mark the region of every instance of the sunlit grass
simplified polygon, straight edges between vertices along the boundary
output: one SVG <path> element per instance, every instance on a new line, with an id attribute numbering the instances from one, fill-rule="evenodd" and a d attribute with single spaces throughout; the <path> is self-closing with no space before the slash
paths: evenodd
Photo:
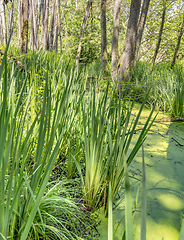
<path id="1" fill-rule="evenodd" d="M 122 97 L 121 93 L 117 93 L 117 88 L 102 75 L 98 64 L 93 64 L 75 69 L 73 60 L 52 53 L 39 51 L 32 52 L 27 56 L 22 56 L 22 62 L 25 68 L 22 72 L 16 64 L 7 62 L 6 53 L 1 64 L 0 75 L 1 82 L 0 93 L 0 144 L 1 148 L 0 155 L 0 177 L 1 181 L 0 192 L 0 239 L 32 239 L 47 238 L 47 234 L 52 239 L 75 239 L 80 232 L 82 237 L 83 231 L 77 221 L 82 221 L 84 210 L 93 212 L 98 208 L 104 205 L 105 213 L 108 217 L 108 240 L 113 239 L 113 208 L 117 207 L 117 196 L 123 181 L 125 181 L 126 209 L 125 219 L 126 223 L 125 239 L 132 239 L 133 230 L 130 186 L 128 172 L 128 168 L 144 141 L 154 119 L 153 115 L 156 99 L 158 99 L 157 105 L 165 111 L 170 111 L 172 116 L 183 116 L 183 83 L 182 72 L 164 73 L 164 68 L 157 66 L 150 76 L 144 66 L 140 66 L 139 71 L 132 76 L 132 81 L 138 80 L 136 88 L 140 91 L 142 104 L 136 117 L 131 116 L 135 101 L 128 95 Z M 139 121 L 140 116 L 146 103 L 150 103 L 152 109 L 137 140 L 132 138 Z M 71 179 L 80 178 L 80 191 L 71 195 L 64 194 L 65 188 L 62 184 L 63 178 Z M 142 227 L 142 239 L 146 239 L 145 235 L 146 223 L 145 217 L 146 207 L 145 180 L 143 180 L 142 210 L 143 214 Z M 52 171 L 55 166 L 62 163 L 62 174 L 56 177 Z M 75 200 L 75 194 L 80 196 L 80 200 Z M 149 93 L 145 94 L 148 90 L 148 86 L 152 86 Z M 144 171 L 144 153 L 143 155 L 143 173 Z M 85 223 L 81 227 L 88 229 Z M 58 179 L 53 183 L 51 179 Z M 134 145 L 131 151 L 132 141 Z"/>

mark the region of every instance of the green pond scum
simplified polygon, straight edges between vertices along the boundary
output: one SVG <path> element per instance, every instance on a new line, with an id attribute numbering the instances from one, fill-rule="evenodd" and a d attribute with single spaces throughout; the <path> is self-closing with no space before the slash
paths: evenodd
<path id="1" fill-rule="evenodd" d="M 172 123 L 168 122 L 154 122 L 151 128 L 144 143 L 144 155 L 146 174 L 146 199 L 147 203 L 146 222 L 147 240 L 178 240 L 180 232 L 182 220 L 182 216 L 184 212 L 184 179 L 183 175 L 184 169 L 184 122 L 176 122 Z M 139 193 L 137 206 L 133 215 L 134 233 L 134 240 L 140 239 L 141 223 L 141 197 L 142 157 L 142 150 L 140 149 L 129 167 L 129 174 L 131 183 L 132 205 L 133 206 L 138 189 L 140 190 Z M 114 229 L 118 228 L 114 240 L 121 240 L 125 229 L 125 199 L 123 185 L 122 186 L 122 192 L 120 188 L 120 197 L 122 201 L 113 212 L 114 225 Z M 101 225 L 99 226 L 100 240 L 107 240 L 107 220 L 104 216 L 102 208 L 99 213 L 99 216 L 102 221 Z M 149 113 L 149 110 L 145 109 L 141 116 L 138 128 L 143 125 Z M 139 131 L 137 131 L 131 143 L 132 147 L 139 135 Z M 159 113 L 157 119 L 167 118 L 164 114 Z M 138 111 L 137 105 L 132 113 L 136 115 Z"/>

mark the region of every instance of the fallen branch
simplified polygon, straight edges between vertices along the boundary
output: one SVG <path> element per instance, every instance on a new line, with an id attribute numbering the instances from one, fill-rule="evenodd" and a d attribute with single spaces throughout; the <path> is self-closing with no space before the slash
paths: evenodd
<path id="1" fill-rule="evenodd" d="M 174 117 L 172 118 L 168 118 L 156 119 L 153 121 L 158 122 L 175 122 L 180 121 L 184 122 L 184 117 Z"/>
<path id="2" fill-rule="evenodd" d="M 156 133 L 160 135 L 165 138 L 165 136 L 159 132 L 155 130 L 149 129 L 151 130 L 147 130 L 155 133 Z M 143 130 L 143 128 L 139 128 L 139 129 L 134 130 L 134 134 L 135 134 L 139 131 Z M 129 133 L 126 133 L 126 135 L 131 134 L 131 132 L 127 132 Z"/>
<path id="3" fill-rule="evenodd" d="M 175 122 L 180 121 L 184 122 L 184 117 L 172 117 L 174 118 L 169 118 L 155 119 L 154 122 Z M 133 114 L 131 114 L 132 116 L 137 117 L 137 115 Z M 154 119 L 150 119 L 151 121 Z"/>
<path id="4" fill-rule="evenodd" d="M 171 121 L 170 123 L 167 130 L 166 134 L 167 136 L 171 125 Z"/>
<path id="5" fill-rule="evenodd" d="M 177 140 L 172 137 L 171 139 L 175 141 L 179 146 L 183 147 L 184 145 L 180 144 Z"/>

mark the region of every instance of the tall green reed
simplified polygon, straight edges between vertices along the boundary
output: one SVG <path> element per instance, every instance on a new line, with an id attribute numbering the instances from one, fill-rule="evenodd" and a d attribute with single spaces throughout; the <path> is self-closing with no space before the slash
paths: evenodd
<path id="1" fill-rule="evenodd" d="M 121 96 L 116 96 L 114 88 L 109 94 L 109 87 L 107 84 L 106 92 L 97 94 L 95 87 L 91 87 L 90 92 L 85 95 L 81 104 L 82 112 L 82 119 L 83 123 L 80 127 L 81 136 L 84 148 L 84 165 L 85 173 L 82 172 L 83 166 L 80 161 L 74 158 L 82 181 L 83 191 L 85 198 L 85 202 L 88 207 L 92 209 L 97 206 L 100 202 L 105 203 L 106 209 L 107 210 L 109 182 L 111 184 L 112 204 L 114 204 L 121 184 L 124 177 L 124 154 L 126 157 L 128 166 L 130 165 L 141 145 L 147 133 L 151 126 L 153 121 L 150 122 L 154 109 L 153 108 L 143 128 L 139 137 L 132 150 L 130 151 L 131 142 L 142 111 L 147 98 L 144 101 L 136 118 L 133 120 L 131 116 L 131 111 L 134 103 L 125 99 L 122 100 Z"/>
<path id="2" fill-rule="evenodd" d="M 147 91 L 148 85 L 151 89 L 147 102 L 149 103 L 150 107 L 154 101 L 157 99 L 158 108 L 164 111 L 164 113 L 168 112 L 172 117 L 182 117 L 183 112 L 182 107 L 183 109 L 183 84 L 184 80 L 183 75 L 183 69 L 182 64 L 177 64 L 173 70 L 170 69 L 170 63 L 161 63 L 155 66 L 150 74 L 149 69 L 149 64 L 147 63 L 139 62 L 134 70 L 131 74 L 131 79 L 132 87 L 134 94 L 136 94 L 139 101 L 143 100 L 145 91 Z"/>
<path id="3" fill-rule="evenodd" d="M 0 79 L 3 78 L 1 82 L 0 115 L 0 142 L 1 146 L 0 157 L 0 225 L 0 239 L 19 239 L 24 240 L 31 237 L 31 234 L 37 229 L 38 233 L 46 237 L 46 229 L 43 216 L 40 207 L 45 198 L 45 193 L 53 166 L 57 158 L 61 143 L 64 142 L 66 132 L 72 123 L 77 110 L 75 111 L 70 111 L 69 107 L 75 99 L 74 94 L 74 82 L 71 76 L 66 79 L 62 91 L 56 90 L 54 95 L 51 91 L 51 83 L 47 72 L 45 75 L 45 87 L 43 96 L 41 102 L 40 107 L 30 123 L 30 111 L 32 91 L 33 86 L 27 87 L 29 74 L 23 82 L 21 92 L 15 97 L 15 79 L 10 80 L 7 73 L 8 69 L 7 59 L 5 54 L 1 65 L 0 74 Z M 50 231 L 57 237 L 56 227 L 50 226 Z M 34 221 L 36 215 L 41 223 L 38 228 Z M 65 235 L 64 230 L 59 239 L 63 239 Z M 57 89 L 57 84 L 54 88 Z"/>

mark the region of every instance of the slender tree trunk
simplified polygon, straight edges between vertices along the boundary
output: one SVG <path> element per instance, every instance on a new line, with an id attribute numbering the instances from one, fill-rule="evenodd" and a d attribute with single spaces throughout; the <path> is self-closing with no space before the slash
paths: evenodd
<path id="1" fill-rule="evenodd" d="M 161 27 L 160 27 L 158 40 L 154 54 L 151 65 L 150 69 L 152 72 L 153 67 L 155 63 L 156 59 L 159 49 L 162 37 L 163 29 L 165 20 L 166 8 L 166 0 L 163 0 L 163 9 L 162 16 Z"/>
<path id="2" fill-rule="evenodd" d="M 131 0 L 130 12 L 127 30 L 124 48 L 120 61 L 120 65 L 118 73 L 119 88 L 121 89 L 122 88 L 122 84 L 123 82 L 126 83 L 129 81 L 129 73 L 132 67 L 134 59 L 135 51 L 135 46 L 137 30 L 139 16 L 141 3 L 141 0 Z"/>
<path id="3" fill-rule="evenodd" d="M 63 22 L 64 16 L 64 10 L 67 5 L 68 1 L 69 0 L 66 0 L 64 5 L 62 9 L 62 14 L 60 20 L 61 18 L 60 23 L 60 25 L 58 30 L 59 32 L 60 46 L 60 51 L 62 55 L 62 40 L 61 31 L 61 27 Z"/>
<path id="4" fill-rule="evenodd" d="M 90 13 L 90 9 L 92 4 L 92 0 L 88 0 L 88 2 L 86 10 L 84 17 L 84 19 L 82 25 L 80 37 L 78 49 L 76 57 L 76 67 L 79 63 L 79 62 L 82 46 L 82 39 L 84 35 L 84 32 L 86 24 L 87 19 Z"/>
<path id="5" fill-rule="evenodd" d="M 91 6 L 91 12 L 90 10 L 91 16 L 91 32 L 93 32 L 93 4 L 92 6 L 93 2 L 92 1 Z"/>
<path id="6" fill-rule="evenodd" d="M 28 9 L 29 4 L 29 1 L 27 0 L 23 0 L 22 3 L 22 22 L 21 37 L 21 52 L 23 53 L 27 53 L 28 35 L 28 13 L 29 7 Z"/>
<path id="7" fill-rule="evenodd" d="M 49 8 L 49 0 L 45 0 L 45 7 L 44 22 L 43 37 L 43 48 L 45 51 L 48 47 L 47 41 L 48 29 L 48 24 Z"/>
<path id="8" fill-rule="evenodd" d="M 29 43 L 29 47 L 30 49 L 34 49 L 34 30 L 33 17 L 32 2 L 32 0 L 30 0 L 29 15 L 29 20 L 31 23 L 30 36 L 29 40 L 30 38 Z"/>
<path id="9" fill-rule="evenodd" d="M 21 11 L 21 1 L 19 0 L 18 3 L 18 15 L 17 20 L 18 32 L 19 46 L 21 46 L 21 35 L 22 23 L 21 18 L 22 20 Z"/>
<path id="10" fill-rule="evenodd" d="M 37 28 L 37 22 L 35 12 L 35 0 L 31 0 L 30 3 L 31 1 L 31 11 L 30 11 L 32 15 L 31 22 L 32 38 L 33 42 L 32 43 L 33 49 L 36 48 L 37 48 L 38 44 Z"/>
<path id="11" fill-rule="evenodd" d="M 175 50 L 173 58 L 171 65 L 171 70 L 173 68 L 176 60 L 177 55 L 180 45 L 181 39 L 183 34 L 184 28 L 184 17 L 183 15 L 183 20 L 180 31 L 178 38 L 177 44 Z"/>
<path id="12" fill-rule="evenodd" d="M 52 12 L 50 18 L 50 22 L 49 31 L 48 40 L 49 50 L 53 49 L 53 40 L 54 26 L 54 22 L 55 18 L 54 20 L 55 10 L 56 0 L 53 0 L 52 5 Z"/>
<path id="13" fill-rule="evenodd" d="M 135 67 L 138 57 L 139 50 L 141 43 L 143 33 L 146 20 L 149 6 L 150 0 L 144 0 L 142 7 L 141 14 L 139 21 L 138 30 L 136 39 L 135 54 L 134 67 Z"/>
<path id="14" fill-rule="evenodd" d="M 38 13 L 37 24 L 37 49 L 39 49 L 40 45 L 41 45 L 40 40 L 41 37 L 39 33 L 38 35 L 38 31 L 41 23 L 41 19 L 42 9 L 41 10 L 42 6 L 42 2 L 41 0 L 39 7 Z"/>
<path id="15" fill-rule="evenodd" d="M 55 22 L 56 22 L 54 30 L 54 35 L 53 44 L 53 48 L 57 53 L 58 49 L 58 41 L 59 31 L 60 23 L 59 18 L 60 20 L 59 16 L 59 12 L 60 0 L 56 0 L 56 14 L 57 12 Z"/>
<path id="16" fill-rule="evenodd" d="M 111 74 L 113 82 L 115 82 L 117 79 L 118 60 L 118 46 L 119 32 L 120 20 L 120 16 L 121 0 L 115 0 L 114 13 L 114 20 L 113 29 L 112 46 L 112 53 L 111 62 L 112 60 Z"/>
<path id="17" fill-rule="evenodd" d="M 9 38 L 11 33 L 13 29 L 14 14 L 13 9 L 14 11 L 14 0 L 12 0 L 11 4 L 11 8 L 9 18 L 8 25 L 9 33 L 8 38 Z"/>
<path id="18" fill-rule="evenodd" d="M 4 1 L 2 0 L 0 0 L 0 12 L 1 16 L 2 26 L 3 39 L 3 43 L 4 45 L 7 44 L 7 36 L 6 25 L 5 12 L 5 8 Z"/>
<path id="19" fill-rule="evenodd" d="M 107 44 L 106 27 L 106 0 L 101 0 L 101 61 L 102 69 L 105 73 L 106 72 L 108 71 L 108 67 L 107 50 Z"/>

